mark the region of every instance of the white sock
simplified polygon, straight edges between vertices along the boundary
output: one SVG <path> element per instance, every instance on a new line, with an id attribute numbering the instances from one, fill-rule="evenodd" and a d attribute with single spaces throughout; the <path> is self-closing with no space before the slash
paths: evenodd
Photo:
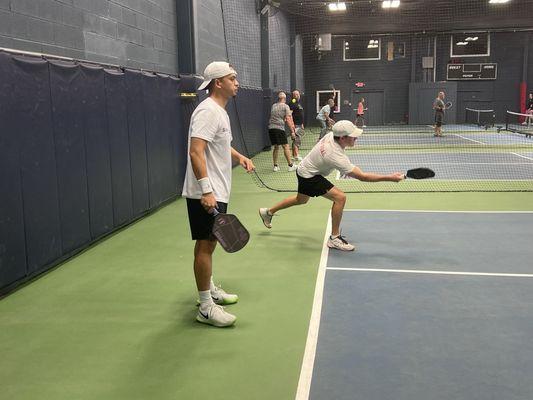
<path id="1" fill-rule="evenodd" d="M 214 303 L 212 299 L 210 290 L 205 290 L 207 291 L 198 291 L 200 302 L 200 307 L 204 308 Z"/>
<path id="2" fill-rule="evenodd" d="M 332 240 L 338 237 L 340 235 L 330 235 L 330 239 L 332 239 Z"/>
<path id="3" fill-rule="evenodd" d="M 267 215 L 272 216 L 273 216 L 273 215 L 270 210 L 271 209 L 267 209 Z"/>
<path id="4" fill-rule="evenodd" d="M 216 287 L 213 281 L 213 279 L 211 276 L 210 283 L 210 291 L 212 292 L 216 291 Z"/>

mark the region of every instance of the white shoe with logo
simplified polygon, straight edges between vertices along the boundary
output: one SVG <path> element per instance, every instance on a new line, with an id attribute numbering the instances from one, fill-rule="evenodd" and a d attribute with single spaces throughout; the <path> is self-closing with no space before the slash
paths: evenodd
<path id="1" fill-rule="evenodd" d="M 280 167 L 278 165 L 274 165 L 273 170 L 275 172 L 276 172 L 280 171 Z"/>
<path id="2" fill-rule="evenodd" d="M 348 242 L 343 236 L 340 235 L 334 238 L 330 236 L 328 240 L 327 245 L 329 248 L 332 248 L 344 251 L 353 251 L 355 250 L 355 246 L 349 243 Z"/>
<path id="3" fill-rule="evenodd" d="M 234 304 L 238 302 L 238 295 L 234 294 L 230 294 L 226 292 L 219 286 L 215 286 L 215 289 L 210 291 L 213 302 L 220 305 L 225 305 Z"/>
<path id="4" fill-rule="evenodd" d="M 296 171 L 296 170 L 298 166 L 296 163 L 293 163 L 291 167 L 290 165 L 288 168 L 288 171 L 291 172 Z"/>
<path id="5" fill-rule="evenodd" d="M 259 214 L 262 220 L 264 225 L 271 230 L 272 224 L 271 225 L 273 214 L 270 214 L 268 208 L 260 208 L 259 210 Z"/>
<path id="6" fill-rule="evenodd" d="M 234 324 L 236 320 L 236 316 L 226 312 L 222 306 L 213 303 L 208 306 L 204 307 L 200 306 L 197 313 L 196 320 L 201 323 L 212 325 L 216 327 L 225 327 L 230 326 Z"/>

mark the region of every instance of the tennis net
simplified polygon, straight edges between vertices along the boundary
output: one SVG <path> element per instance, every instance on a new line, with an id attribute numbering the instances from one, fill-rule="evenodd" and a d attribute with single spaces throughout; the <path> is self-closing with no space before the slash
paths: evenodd
<path id="1" fill-rule="evenodd" d="M 510 132 L 519 133 L 524 135 L 528 138 L 533 136 L 533 114 L 525 114 L 508 111 L 506 113 L 506 119 L 505 130 Z"/>
<path id="2" fill-rule="evenodd" d="M 467 124 L 473 124 L 478 126 L 487 129 L 494 126 L 495 120 L 496 118 L 494 110 L 490 109 L 483 110 L 479 109 L 466 108 L 465 118 Z"/>

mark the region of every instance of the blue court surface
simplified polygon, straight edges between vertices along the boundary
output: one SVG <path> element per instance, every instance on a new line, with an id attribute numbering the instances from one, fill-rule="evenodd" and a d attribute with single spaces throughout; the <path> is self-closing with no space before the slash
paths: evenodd
<path id="1" fill-rule="evenodd" d="M 342 222 L 343 232 L 358 248 L 356 252 L 341 252 L 324 248 L 317 281 L 313 311 L 297 395 L 297 399 L 441 400 L 531 400 L 533 396 L 533 220 L 533 213 L 518 212 L 346 211 Z"/>
<path id="2" fill-rule="evenodd" d="M 493 152 L 489 153 L 455 152 L 451 153 L 419 152 L 415 153 L 403 152 L 401 153 L 377 153 L 373 154 L 367 153 L 353 153 L 349 155 L 351 162 L 359 167 L 364 171 L 370 171 L 385 174 L 395 171 L 405 171 L 415 166 L 422 166 L 430 168 L 436 172 L 435 180 L 533 180 L 533 154 L 524 152 L 520 153 L 516 152 L 501 153 Z"/>

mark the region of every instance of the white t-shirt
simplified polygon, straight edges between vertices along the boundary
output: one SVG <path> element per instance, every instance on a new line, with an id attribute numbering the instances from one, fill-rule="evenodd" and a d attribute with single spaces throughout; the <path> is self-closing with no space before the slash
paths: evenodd
<path id="1" fill-rule="evenodd" d="M 331 112 L 331 107 L 327 104 L 321 108 L 316 118 L 321 120 L 326 121 L 326 117 L 325 115 L 327 112 L 328 116 L 329 116 Z"/>
<path id="2" fill-rule="evenodd" d="M 188 150 L 190 149 L 191 137 L 199 138 L 207 141 L 205 153 L 207 171 L 207 175 L 210 181 L 215 199 L 221 202 L 228 203 L 230 194 L 232 175 L 232 166 L 231 149 L 232 135 L 229 117 L 225 109 L 219 106 L 215 101 L 208 97 L 197 106 L 192 115 L 189 130 Z M 190 156 L 188 156 L 187 166 L 182 196 L 187 198 L 196 199 L 200 199 L 202 195 L 202 191 L 192 168 Z"/>
<path id="3" fill-rule="evenodd" d="M 343 175 L 351 172 L 354 166 L 350 161 L 343 148 L 334 140 L 333 133 L 330 132 L 314 146 L 310 153 L 302 160 L 297 169 L 297 174 L 304 178 L 310 178 L 317 175 L 328 176 L 335 168 Z"/>
<path id="4" fill-rule="evenodd" d="M 285 118 L 291 114 L 289 106 L 285 103 L 278 102 L 272 105 L 268 128 L 271 129 L 285 130 Z"/>

